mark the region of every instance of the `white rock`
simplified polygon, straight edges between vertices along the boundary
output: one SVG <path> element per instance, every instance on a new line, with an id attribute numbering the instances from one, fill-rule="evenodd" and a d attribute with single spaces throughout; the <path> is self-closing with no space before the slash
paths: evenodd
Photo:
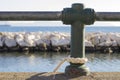
<path id="1" fill-rule="evenodd" d="M 100 42 L 100 37 L 101 36 L 97 35 L 91 38 L 91 40 L 92 44 L 97 46 Z"/>
<path id="2" fill-rule="evenodd" d="M 109 36 L 110 37 L 112 41 L 116 41 L 117 45 L 119 45 L 120 47 L 120 34 L 118 33 L 110 33 Z"/>
<path id="3" fill-rule="evenodd" d="M 50 37 L 50 41 L 51 41 L 53 46 L 57 46 L 66 45 L 70 44 L 70 35 L 68 35 L 65 33 L 57 33 L 55 32 L 51 34 Z"/>
<path id="4" fill-rule="evenodd" d="M 15 41 L 14 37 L 10 37 L 9 35 L 9 37 L 7 36 L 6 35 L 5 40 L 4 42 L 7 47 L 14 47 L 18 44 L 16 44 L 16 39 Z"/>
<path id="5" fill-rule="evenodd" d="M 108 41 L 110 41 L 110 37 L 106 34 L 104 34 L 100 36 L 100 43 Z"/>
<path id="6" fill-rule="evenodd" d="M 103 42 L 99 44 L 97 45 L 99 46 L 111 46 L 112 44 L 112 42 L 110 41 L 105 41 L 107 42 Z"/>
<path id="7" fill-rule="evenodd" d="M 86 32 L 85 37 L 86 40 L 92 40 L 90 39 L 94 36 L 92 32 Z"/>
<path id="8" fill-rule="evenodd" d="M 94 46 L 90 41 L 86 40 L 85 41 L 85 46 L 88 47 L 94 47 Z"/>
<path id="9" fill-rule="evenodd" d="M 35 41 L 34 43 L 35 35 L 29 34 L 25 34 L 24 37 L 24 41 L 29 45 L 27 46 L 32 47 L 36 46 Z"/>
<path id="10" fill-rule="evenodd" d="M 19 46 L 24 47 L 29 46 L 24 40 L 24 36 L 21 34 L 17 35 L 16 36 L 16 42 L 17 42 Z"/>
<path id="11" fill-rule="evenodd" d="M 51 37 L 51 39 L 50 39 L 52 43 L 53 46 L 58 46 L 59 40 L 59 38 L 57 37 Z"/>
<path id="12" fill-rule="evenodd" d="M 115 40 L 113 41 L 112 42 L 112 46 L 115 47 L 113 46 L 118 46 L 117 42 Z"/>
<path id="13" fill-rule="evenodd" d="M 66 45 L 70 44 L 70 40 L 66 39 L 68 38 L 63 37 L 62 36 L 60 40 L 59 38 L 59 42 L 58 40 L 57 45 L 63 46 L 61 45 Z"/>

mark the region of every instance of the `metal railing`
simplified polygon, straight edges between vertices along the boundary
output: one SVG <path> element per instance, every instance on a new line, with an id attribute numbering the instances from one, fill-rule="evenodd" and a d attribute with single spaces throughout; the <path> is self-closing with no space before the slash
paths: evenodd
<path id="1" fill-rule="evenodd" d="M 63 19 L 61 18 L 62 12 L 59 11 L 47 12 L 48 11 L 44 12 L 40 11 L 42 12 L 34 12 L 26 11 L 28 12 L 23 11 L 25 12 L 19 11 L 21 12 L 16 11 L 18 12 L 13 11 L 9 12 L 9 11 L 4 12 L 6 11 L 2 11 L 1 13 L 0 11 L 0 21 L 9 21 L 9 20 L 13 21 L 17 20 L 18 22 L 18 20 L 22 21 L 29 20 L 27 21 L 33 20 L 44 21 L 42 20 L 47 21 L 59 21 Z M 98 21 L 119 21 L 120 19 L 120 12 L 96 12 L 95 15 L 96 15 L 95 20 Z"/>
<path id="2" fill-rule="evenodd" d="M 75 4 L 73 4 L 71 8 L 64 8 L 63 11 L 56 11 L 46 12 L 48 11 L 44 12 L 21 12 L 23 11 L 19 12 L 11 12 L 3 11 L 5 12 L 0 12 L 0 20 L 3 21 L 17 21 L 15 20 L 23 21 L 27 20 L 28 21 L 34 20 L 35 21 L 58 21 L 60 20 L 64 23 L 62 24 L 66 24 L 71 25 L 71 50 L 70 54 L 71 52 L 71 57 L 76 58 L 85 58 L 85 54 L 84 37 L 84 24 L 89 25 L 93 24 L 96 21 L 120 21 L 120 12 L 96 12 L 92 9 L 88 8 L 84 8 L 84 5 L 79 3 Z M 73 75 L 75 74 L 76 77 L 77 73 L 79 75 L 88 75 L 89 73 L 89 71 L 87 67 L 86 68 L 84 64 L 76 64 L 70 63 L 70 65 L 66 67 L 65 72 L 66 74 Z"/>
<path id="3" fill-rule="evenodd" d="M 12 20 L 29 20 L 27 21 L 32 20 L 61 20 L 60 15 L 61 17 L 61 12 L 17 12 L 13 11 L 15 12 L 0 12 L 0 20 L 1 20 L 5 21 L 4 20 L 6 21 L 9 20 L 7 21 Z"/>

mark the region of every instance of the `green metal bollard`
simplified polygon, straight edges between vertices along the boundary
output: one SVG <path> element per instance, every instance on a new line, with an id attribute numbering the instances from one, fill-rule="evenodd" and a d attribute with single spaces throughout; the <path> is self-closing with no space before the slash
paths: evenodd
<path id="1" fill-rule="evenodd" d="M 84 24 L 93 24 L 95 20 L 95 13 L 93 9 L 84 9 L 84 8 L 83 4 L 74 4 L 73 3 L 72 8 L 65 8 L 62 13 L 62 20 L 64 24 L 71 24 L 72 28 L 71 26 L 71 50 L 70 54 L 71 52 L 71 57 L 76 58 L 85 58 L 85 52 L 84 37 L 85 30 L 84 28 Z M 84 66 L 86 65 L 82 63 L 83 64 L 69 63 L 71 64 L 67 66 L 65 70 L 65 74 L 69 75 L 70 76 L 76 77 L 78 76 L 89 75 L 90 72 L 88 67 Z"/>

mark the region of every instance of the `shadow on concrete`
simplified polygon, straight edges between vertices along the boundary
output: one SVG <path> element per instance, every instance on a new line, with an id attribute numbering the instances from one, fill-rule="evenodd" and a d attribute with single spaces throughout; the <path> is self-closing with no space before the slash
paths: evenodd
<path id="1" fill-rule="evenodd" d="M 39 73 L 30 77 L 31 78 L 25 79 L 28 80 L 93 80 L 94 77 L 92 75 L 86 76 L 77 76 L 79 77 L 71 76 L 67 76 L 66 74 L 62 73 L 56 73 L 50 72 L 48 73 Z"/>
<path id="2" fill-rule="evenodd" d="M 25 80 L 68 80 L 70 78 L 66 77 L 67 76 L 63 73 L 57 73 L 59 74 L 51 73 L 39 73 L 35 75 L 34 75 L 27 79 Z"/>
<path id="3" fill-rule="evenodd" d="M 86 76 L 81 76 L 77 77 L 73 76 L 67 76 L 66 74 L 62 73 L 56 73 L 50 72 L 48 73 L 39 73 L 30 77 L 31 78 L 25 79 L 28 80 L 74 80 L 82 78 L 85 78 Z M 89 77 L 87 77 L 87 78 L 88 78 Z"/>

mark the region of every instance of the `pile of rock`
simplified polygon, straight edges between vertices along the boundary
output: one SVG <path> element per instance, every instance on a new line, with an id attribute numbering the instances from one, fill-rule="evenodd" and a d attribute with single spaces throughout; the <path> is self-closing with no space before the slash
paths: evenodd
<path id="1" fill-rule="evenodd" d="M 66 49 L 64 48 L 67 48 L 70 44 L 70 35 L 67 33 L 51 32 L 53 33 L 49 32 L 1 32 L 0 35 L 0 51 L 10 50 L 8 51 L 18 50 L 22 51 L 23 50 L 28 50 L 28 49 L 32 51 L 32 50 L 49 51 L 61 51 Z"/>
<path id="2" fill-rule="evenodd" d="M 111 51 L 109 52 L 114 51 L 119 51 L 120 45 L 120 33 L 107 33 L 99 32 L 95 32 L 93 33 L 87 33 L 86 35 L 86 39 L 89 41 L 94 45 L 94 49 L 97 51 L 107 52 Z"/>
<path id="3" fill-rule="evenodd" d="M 15 50 L 18 51 L 28 50 L 33 51 L 70 51 L 70 34 L 68 33 L 52 32 L 1 32 L 0 35 L 0 51 L 6 51 L 4 50 L 15 51 Z M 115 51 L 119 51 L 120 43 L 120 33 L 111 33 L 95 32 L 88 32 L 90 33 L 86 33 L 85 38 L 85 43 L 86 51 L 91 51 L 89 52 L 97 51 L 101 51 L 105 52 L 106 50 L 106 52 L 110 50 Z"/>

